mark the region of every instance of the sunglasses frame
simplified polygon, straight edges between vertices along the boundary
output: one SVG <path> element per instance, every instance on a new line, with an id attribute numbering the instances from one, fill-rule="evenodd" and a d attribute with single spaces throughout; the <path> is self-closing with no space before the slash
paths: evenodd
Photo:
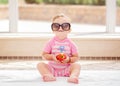
<path id="1" fill-rule="evenodd" d="M 67 31 L 69 31 L 71 26 L 70 23 L 65 23 L 61 24 L 57 23 L 53 23 L 51 24 L 51 28 L 53 31 L 57 31 L 60 29 L 61 26 L 62 30 Z M 63 24 L 68 24 L 69 25 L 69 29 L 67 30 L 64 29 Z M 59 28 L 55 30 L 53 28 L 53 26 L 54 24 L 58 24 L 59 26 Z"/>

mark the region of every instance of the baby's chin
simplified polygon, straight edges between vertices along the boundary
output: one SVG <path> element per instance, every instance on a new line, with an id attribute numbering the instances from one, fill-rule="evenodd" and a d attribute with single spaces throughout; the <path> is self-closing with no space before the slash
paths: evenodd
<path id="1" fill-rule="evenodd" d="M 55 34 L 59 39 L 63 39 L 67 38 L 68 32 L 64 31 L 62 32 L 55 32 Z"/>
<path id="2" fill-rule="evenodd" d="M 63 40 L 63 39 L 67 38 L 67 35 L 56 35 L 59 39 Z"/>

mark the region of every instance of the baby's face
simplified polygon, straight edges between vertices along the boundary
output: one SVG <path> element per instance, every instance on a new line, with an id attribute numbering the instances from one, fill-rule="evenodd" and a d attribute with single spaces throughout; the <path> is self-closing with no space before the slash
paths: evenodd
<path id="1" fill-rule="evenodd" d="M 54 33 L 58 38 L 63 39 L 67 37 L 68 33 L 70 33 L 71 29 L 70 28 L 70 20 L 68 18 L 64 17 L 60 17 L 56 19 L 53 21 L 52 29 Z"/>

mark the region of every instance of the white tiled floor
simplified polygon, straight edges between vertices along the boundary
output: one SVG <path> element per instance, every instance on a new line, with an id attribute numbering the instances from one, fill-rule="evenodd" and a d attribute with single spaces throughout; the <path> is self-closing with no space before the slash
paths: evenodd
<path id="1" fill-rule="evenodd" d="M 120 70 L 120 61 L 81 61 L 77 62 L 81 65 L 81 69 L 84 70 Z M 18 60 L 20 61 L 16 61 L 2 60 L 4 61 L 0 61 L 0 70 L 10 69 L 11 70 L 26 70 L 30 69 L 28 70 L 32 69 L 36 69 L 37 62 L 38 63 L 40 62 L 38 61 L 22 61 Z"/>
<path id="2" fill-rule="evenodd" d="M 0 86 L 119 86 L 120 84 L 120 70 L 111 71 L 107 71 L 106 69 L 106 71 L 102 70 L 103 71 L 95 70 L 83 70 L 82 69 L 81 74 L 79 79 L 80 83 L 76 85 L 77 84 L 68 83 L 66 80 L 68 79 L 65 77 L 59 77 L 58 76 L 57 81 L 51 82 L 43 82 L 37 70 L 4 70 L 0 71 Z"/>
<path id="3" fill-rule="evenodd" d="M 37 65 L 38 61 L 21 61 L 9 62 L 0 61 L 0 86 L 119 86 L 120 84 L 120 62 L 118 61 L 82 61 L 78 62 L 80 63 L 82 67 L 81 72 L 79 79 L 80 83 L 76 85 L 77 84 L 68 83 L 66 77 L 57 77 L 57 81 L 53 82 L 43 82 L 39 73 L 36 68 L 36 63 Z"/>

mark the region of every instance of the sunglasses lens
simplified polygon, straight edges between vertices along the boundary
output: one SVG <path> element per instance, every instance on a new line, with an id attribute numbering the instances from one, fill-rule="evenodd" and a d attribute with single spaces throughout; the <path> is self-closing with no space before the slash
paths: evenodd
<path id="1" fill-rule="evenodd" d="M 53 23 L 51 26 L 52 30 L 54 31 L 58 31 L 60 27 L 60 25 L 56 23 Z"/>
<path id="2" fill-rule="evenodd" d="M 70 30 L 70 24 L 68 23 L 64 23 L 61 25 L 63 30 L 66 31 Z"/>

